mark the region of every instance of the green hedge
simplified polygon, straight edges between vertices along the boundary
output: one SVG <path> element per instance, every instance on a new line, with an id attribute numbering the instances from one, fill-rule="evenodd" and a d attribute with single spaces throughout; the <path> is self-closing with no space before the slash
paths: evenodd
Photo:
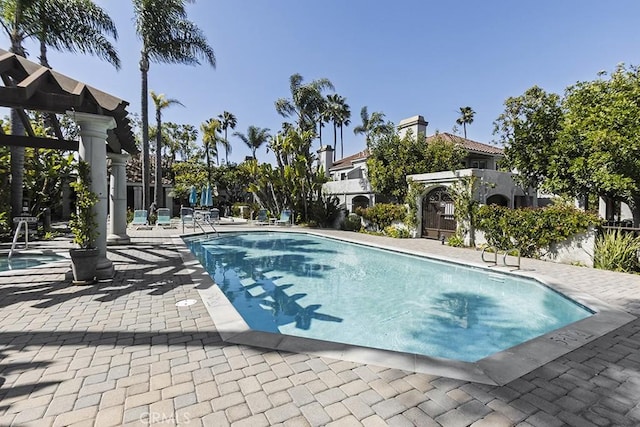
<path id="1" fill-rule="evenodd" d="M 520 250 L 522 256 L 538 258 L 549 248 L 552 243 L 564 241 L 568 238 L 585 231 L 591 226 L 600 225 L 601 221 L 596 215 L 582 211 L 568 205 L 558 204 L 543 208 L 528 208 L 514 209 L 493 205 L 483 205 L 478 210 L 478 229 L 484 231 L 488 244 L 496 247 L 500 250 L 507 250 L 515 247 Z"/>

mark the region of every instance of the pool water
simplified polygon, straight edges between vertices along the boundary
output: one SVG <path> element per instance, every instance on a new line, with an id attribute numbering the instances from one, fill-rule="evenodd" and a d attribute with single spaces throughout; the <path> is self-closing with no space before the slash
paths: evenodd
<path id="1" fill-rule="evenodd" d="M 254 330 L 464 361 L 473 362 L 590 316 L 593 312 L 534 280 L 390 251 L 302 233 L 280 232 L 255 232 L 251 233 L 227 233 L 209 240 L 185 239 L 186 243 L 249 326 Z"/>
<path id="2" fill-rule="evenodd" d="M 0 272 L 6 272 L 4 271 L 27 269 L 36 266 L 53 262 L 62 260 L 64 257 L 56 255 L 28 254 L 18 254 L 9 259 L 5 257 L 0 258 Z"/>

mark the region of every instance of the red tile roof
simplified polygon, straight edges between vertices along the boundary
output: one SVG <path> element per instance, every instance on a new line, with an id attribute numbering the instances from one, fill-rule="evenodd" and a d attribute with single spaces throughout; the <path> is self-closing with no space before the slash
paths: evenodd
<path id="1" fill-rule="evenodd" d="M 468 151 L 493 155 L 503 155 L 503 151 L 501 148 L 468 139 L 445 132 L 446 133 L 437 133 L 426 138 L 427 143 L 431 142 L 434 138 L 439 137 L 450 143 L 460 144 Z M 365 150 L 339 160 L 334 163 L 330 168 L 330 170 L 336 170 L 350 167 L 354 161 L 363 160 L 367 159 L 370 153 L 368 149 Z"/>
<path id="2" fill-rule="evenodd" d="M 487 154 L 502 155 L 503 151 L 502 149 L 494 146 L 482 143 L 451 134 L 445 132 L 432 135 L 426 138 L 427 144 L 435 138 L 439 137 L 446 141 L 457 144 L 461 144 L 466 150 L 475 152 L 479 152 Z"/>
<path id="3" fill-rule="evenodd" d="M 331 166 L 330 170 L 341 169 L 341 168 L 350 167 L 354 161 L 362 160 L 366 160 L 369 156 L 369 151 L 370 150 L 366 149 L 362 151 L 347 157 L 341 159 L 337 161 Z"/>

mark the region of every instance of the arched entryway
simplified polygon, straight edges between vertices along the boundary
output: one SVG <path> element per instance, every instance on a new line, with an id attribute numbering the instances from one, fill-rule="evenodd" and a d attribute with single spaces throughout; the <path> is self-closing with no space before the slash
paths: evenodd
<path id="1" fill-rule="evenodd" d="M 434 189 L 427 193 L 423 199 L 422 204 L 422 237 L 437 239 L 446 238 L 454 234 L 456 229 L 456 223 L 454 215 L 453 201 L 445 186 L 441 186 Z"/>
<path id="2" fill-rule="evenodd" d="M 508 207 L 508 199 L 504 196 L 499 194 L 495 194 L 487 198 L 486 203 L 488 205 L 496 205 L 506 207 Z"/>
<path id="3" fill-rule="evenodd" d="M 367 208 L 369 205 L 369 200 L 370 199 L 365 196 L 357 196 L 353 198 L 352 203 L 352 212 L 356 212 L 357 208 Z"/>

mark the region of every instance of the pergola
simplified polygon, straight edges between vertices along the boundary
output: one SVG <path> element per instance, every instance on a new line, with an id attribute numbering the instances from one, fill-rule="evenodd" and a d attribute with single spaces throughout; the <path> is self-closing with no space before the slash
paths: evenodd
<path id="1" fill-rule="evenodd" d="M 0 127 L 0 145 L 46 148 L 78 151 L 80 159 L 88 162 L 91 166 L 92 189 L 99 197 L 95 209 L 100 234 L 97 243 L 100 255 L 98 266 L 98 278 L 112 277 L 114 272 L 112 262 L 106 258 L 106 242 L 115 243 L 127 242 L 126 225 L 126 161 L 130 155 L 138 152 L 126 109 L 128 102 L 0 48 L 0 75 L 2 82 L 0 89 L 0 106 L 16 109 L 27 135 L 7 135 Z M 54 137 L 43 137 L 35 135 L 25 110 L 37 111 L 47 114 L 48 125 L 53 129 Z M 65 114 L 76 122 L 80 130 L 80 141 L 64 140 L 56 114 Z M 107 231 L 107 193 L 111 220 Z M 107 176 L 107 157 L 111 163 L 110 180 Z"/>

